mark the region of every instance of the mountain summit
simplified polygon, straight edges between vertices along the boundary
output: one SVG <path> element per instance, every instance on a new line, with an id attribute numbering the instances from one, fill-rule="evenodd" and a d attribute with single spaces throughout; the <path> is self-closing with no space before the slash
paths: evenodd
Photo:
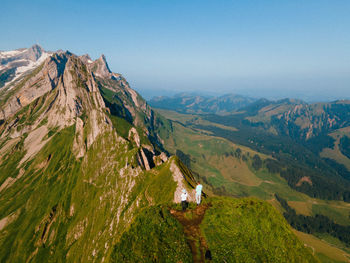
<path id="1" fill-rule="evenodd" d="M 45 51 L 41 46 L 36 44 L 31 47 L 26 49 L 19 49 L 12 51 L 0 51 L 0 88 L 11 85 L 15 81 L 20 78 L 28 72 L 32 70 L 42 63 L 48 57 L 50 53 Z"/>

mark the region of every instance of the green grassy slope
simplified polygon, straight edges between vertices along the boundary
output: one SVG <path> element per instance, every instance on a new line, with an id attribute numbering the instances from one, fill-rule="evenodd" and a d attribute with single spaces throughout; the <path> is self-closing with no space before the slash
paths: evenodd
<path id="1" fill-rule="evenodd" d="M 56 249 L 62 246 L 62 241 L 60 241 L 67 231 L 67 227 L 61 220 L 57 220 L 57 214 L 69 215 L 69 199 L 71 199 L 71 190 L 75 186 L 77 176 L 79 176 L 79 170 L 80 162 L 77 162 L 70 151 L 69 147 L 73 142 L 74 126 L 62 131 L 58 134 L 52 140 L 40 153 L 37 159 L 26 165 L 26 173 L 11 187 L 1 195 L 0 214 L 4 215 L 15 214 L 15 219 L 1 232 L 0 249 L 1 261 L 24 262 L 34 250 L 41 260 L 49 255 L 51 249 L 56 248 L 55 258 L 63 260 L 65 249 Z M 38 164 L 48 159 L 49 154 L 53 155 L 45 169 L 38 169 Z M 54 229 L 56 233 L 52 234 L 48 241 L 48 233 Z M 0 174 L 7 174 L 5 170 L 1 169 Z M 69 218 L 61 218 L 65 221 Z M 54 239 L 52 235 L 57 235 Z M 46 245 L 51 242 L 50 246 Z"/>
<path id="2" fill-rule="evenodd" d="M 0 262 L 24 262 L 28 259 L 41 262 L 54 262 L 61 261 L 80 262 L 94 259 L 100 261 L 111 249 L 112 245 L 119 237 L 135 213 L 141 208 L 149 204 L 144 192 L 146 190 L 152 201 L 157 203 L 160 199 L 165 202 L 171 202 L 176 185 L 166 164 L 148 172 L 144 172 L 139 168 L 135 159 L 138 148 L 130 148 L 129 142 L 117 140 L 113 132 L 100 135 L 88 151 L 84 158 L 76 159 L 71 150 L 74 137 L 74 125 L 56 133 L 33 160 L 21 167 L 25 172 L 12 186 L 1 193 L 0 200 L 0 209 L 1 219 L 7 218 L 4 228 L 0 230 Z M 16 177 L 19 169 L 14 169 L 20 159 L 21 141 L 12 148 L 12 154 L 6 155 L 0 168 L 0 175 Z"/>
<path id="3" fill-rule="evenodd" d="M 237 199 L 221 197 L 207 200 L 209 207 L 205 213 L 203 221 L 197 221 L 204 238 L 201 242 L 206 243 L 206 249 L 210 251 L 212 256 L 212 262 L 319 262 L 312 256 L 312 250 L 304 246 L 293 233 L 291 228 L 280 214 L 270 205 L 265 202 L 252 198 Z M 184 236 L 183 227 L 169 212 L 169 206 L 158 206 L 144 209 L 137 217 L 114 248 L 112 255 L 113 262 L 190 262 L 190 250 L 184 238 L 194 238 L 194 236 Z M 189 212 L 183 213 L 183 223 L 191 221 L 196 222 L 196 213 Z M 194 226 L 189 225 L 187 230 L 195 230 Z M 183 212 L 175 212 L 178 214 Z"/>
<path id="4" fill-rule="evenodd" d="M 304 246 L 293 233 L 291 228 L 280 214 L 270 205 L 264 202 L 254 198 L 235 199 L 229 198 L 215 198 L 211 200 L 212 206 L 207 211 L 203 221 L 201 227 L 213 256 L 213 262 L 318 262 L 312 255 L 312 251 Z"/>
<path id="5" fill-rule="evenodd" d="M 192 257 L 188 246 L 185 237 L 181 224 L 176 219 L 170 215 L 169 211 L 166 207 L 154 206 L 143 210 L 136 218 L 128 231 L 123 234 L 120 240 L 115 246 L 111 258 L 111 262 L 183 262 L 191 262 Z"/>

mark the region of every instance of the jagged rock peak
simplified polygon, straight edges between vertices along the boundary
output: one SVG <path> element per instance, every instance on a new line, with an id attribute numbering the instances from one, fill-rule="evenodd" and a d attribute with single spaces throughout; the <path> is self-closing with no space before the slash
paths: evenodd
<path id="1" fill-rule="evenodd" d="M 13 95 L 9 96 L 7 100 L 3 102 L 2 109 L 0 113 L 0 119 L 7 120 L 23 107 L 31 103 L 36 99 L 42 96 L 52 90 L 58 89 L 60 94 L 62 88 L 62 94 L 67 95 L 57 104 L 63 104 L 62 108 L 67 105 L 66 109 L 63 111 L 67 113 L 65 117 L 60 119 L 67 119 L 68 124 L 75 116 L 77 110 L 76 106 L 76 96 L 79 96 L 81 102 L 88 94 L 82 95 L 80 90 L 81 86 L 89 92 L 93 92 L 97 91 L 97 86 L 89 68 L 83 65 L 87 65 L 77 56 L 67 51 L 63 52 L 55 53 L 48 57 L 43 62 L 41 67 L 29 74 L 24 84 L 19 83 L 14 86 Z M 93 95 L 94 105 L 99 105 L 103 108 L 105 108 L 101 97 L 95 98 Z"/>
<path id="2" fill-rule="evenodd" d="M 112 73 L 110 69 L 109 68 L 108 64 L 106 60 L 106 57 L 102 54 L 97 60 L 93 62 L 93 71 L 96 76 L 103 77 L 111 77 Z"/>
<path id="3" fill-rule="evenodd" d="M 91 58 L 88 54 L 84 54 L 84 55 L 78 57 L 85 63 L 89 63 L 89 64 L 93 63 L 92 59 Z"/>
<path id="4" fill-rule="evenodd" d="M 53 53 L 45 51 L 40 45 L 36 44 L 29 48 L 24 48 L 8 51 L 0 51 L 0 69 L 1 73 L 0 84 L 0 88 L 12 85 L 18 80 L 44 62 L 46 58 L 50 56 Z"/>
<path id="5" fill-rule="evenodd" d="M 106 66 L 108 69 L 109 70 L 106 58 L 104 54 L 101 54 L 101 55 L 98 60 L 102 61 Z"/>
<path id="6" fill-rule="evenodd" d="M 31 60 L 36 60 L 40 58 L 41 56 L 45 51 L 39 44 L 34 44 L 33 46 L 28 49 L 28 52 L 29 56 L 33 59 Z"/>
<path id="7" fill-rule="evenodd" d="M 0 58 L 6 59 L 7 60 L 22 59 L 28 59 L 32 61 L 35 61 L 39 59 L 45 51 L 40 45 L 36 44 L 35 44 L 29 48 L 22 48 L 10 51 L 0 51 Z M 6 63 L 1 63 L 4 64 Z"/>
<path id="8" fill-rule="evenodd" d="M 0 59 L 4 60 L 0 64 L 1 64 L 5 65 L 7 62 L 16 60 L 17 59 L 25 59 L 29 60 L 34 61 L 38 60 L 43 54 L 47 53 L 40 45 L 36 44 L 35 44 L 29 48 L 22 48 L 10 51 L 0 51 Z"/>

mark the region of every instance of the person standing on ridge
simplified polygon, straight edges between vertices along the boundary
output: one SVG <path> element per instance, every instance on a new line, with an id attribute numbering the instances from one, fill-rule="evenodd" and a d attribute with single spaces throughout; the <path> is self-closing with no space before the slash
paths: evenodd
<path id="1" fill-rule="evenodd" d="M 201 182 L 198 182 L 195 190 L 196 192 L 196 200 L 198 206 L 201 202 L 201 194 L 203 186 L 199 183 Z"/>
<path id="2" fill-rule="evenodd" d="M 187 205 L 187 192 L 184 188 L 182 191 L 181 198 L 182 210 L 185 211 L 186 211 Z"/>

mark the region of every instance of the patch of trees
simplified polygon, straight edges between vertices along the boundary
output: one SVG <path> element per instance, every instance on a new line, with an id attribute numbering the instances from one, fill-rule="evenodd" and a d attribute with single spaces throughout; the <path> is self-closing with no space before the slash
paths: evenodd
<path id="1" fill-rule="evenodd" d="M 339 164 L 339 163 L 332 159 L 326 158 L 324 158 L 325 161 L 337 171 L 339 175 L 343 177 L 345 179 L 350 180 L 350 172 L 343 164 Z"/>
<path id="2" fill-rule="evenodd" d="M 336 177 L 321 175 L 313 170 L 302 167 L 291 166 L 281 171 L 280 175 L 287 180 L 288 185 L 292 188 L 304 193 L 312 197 L 317 198 L 329 200 L 342 200 L 346 202 L 350 202 L 350 198 L 349 183 L 343 179 Z M 312 184 L 305 182 L 298 186 L 297 185 L 301 178 L 308 177 L 312 182 Z"/>
<path id="3" fill-rule="evenodd" d="M 238 159 L 241 159 L 243 157 L 242 150 L 239 148 L 238 147 L 235 151 L 227 152 L 224 153 L 225 157 L 230 157 L 228 156 L 234 157 Z"/>
<path id="4" fill-rule="evenodd" d="M 242 156 L 242 150 L 239 148 L 237 148 L 234 154 L 236 158 L 240 159 Z"/>
<path id="5" fill-rule="evenodd" d="M 326 134 L 322 134 L 324 135 L 320 135 L 313 137 L 305 142 L 306 147 L 315 153 L 317 154 L 321 152 L 324 148 L 334 148 L 334 145 L 335 139 L 330 136 Z"/>
<path id="6" fill-rule="evenodd" d="M 350 246 L 350 226 L 345 226 L 337 224 L 327 217 L 323 215 L 316 214 L 315 216 L 298 215 L 294 209 L 289 206 L 286 200 L 276 194 L 275 196 L 285 211 L 283 215 L 289 224 L 294 228 L 300 231 L 311 234 L 318 233 L 327 233 L 334 237 L 338 238 L 341 241 Z"/>
<path id="7" fill-rule="evenodd" d="M 258 156 L 260 155 L 255 154 L 252 159 L 252 167 L 256 170 L 258 170 L 262 168 L 262 165 L 263 163 L 260 157 Z"/>
<path id="8" fill-rule="evenodd" d="M 350 138 L 346 136 L 343 136 L 340 140 L 339 148 L 342 154 L 349 158 L 350 160 Z"/>
<path id="9" fill-rule="evenodd" d="M 264 160 L 264 163 L 267 169 L 270 173 L 279 173 L 281 172 L 283 167 L 282 168 L 281 164 L 277 161 L 269 158 Z"/>
<path id="10" fill-rule="evenodd" d="M 345 103 L 346 104 L 338 103 L 333 103 L 328 109 L 327 107 L 327 112 L 331 118 L 335 116 L 338 117 L 336 118 L 342 121 L 338 123 L 337 123 L 333 126 L 332 127 L 333 130 L 343 127 L 349 126 L 350 122 L 350 113 L 349 115 L 350 109 L 350 105 Z"/>

